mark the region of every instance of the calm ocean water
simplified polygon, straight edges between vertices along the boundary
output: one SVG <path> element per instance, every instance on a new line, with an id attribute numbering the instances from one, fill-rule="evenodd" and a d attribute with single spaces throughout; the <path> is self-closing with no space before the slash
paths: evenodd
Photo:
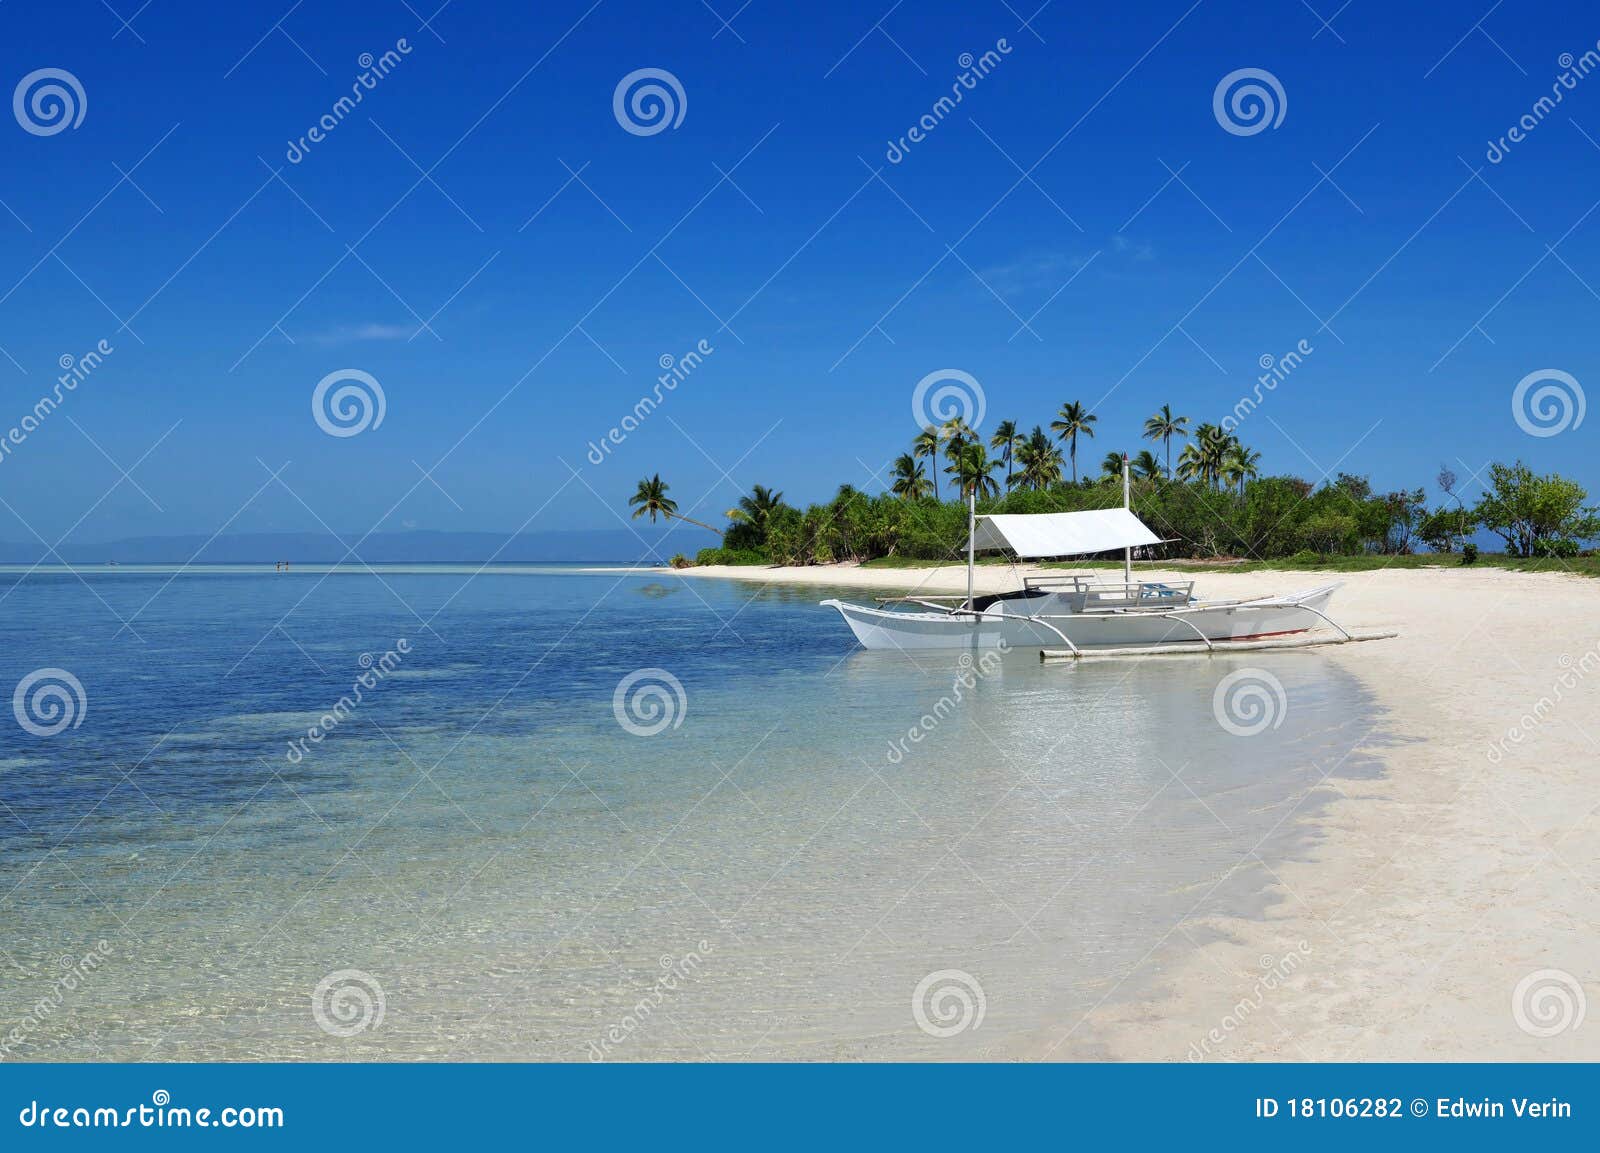
<path id="1" fill-rule="evenodd" d="M 997 667 L 859 651 L 819 590 L 556 568 L 484 572 L 433 567 L 371 573 L 255 570 L 0 572 L 0 691 L 45 668 L 71 673 L 62 703 L 76 724 L 38 736 L 8 713 L 0 727 L 0 1045 L 9 1059 L 415 1058 L 652 1059 L 984 1058 L 1051 1043 L 1104 999 L 1142 996 L 1215 915 L 1260 915 L 1272 863 L 1308 849 L 1325 779 L 1371 773 L 1378 711 L 1358 683 L 1312 652 L 1041 668 L 1034 652 L 1009 653 Z M 1263 732 L 1240 737 L 1218 722 L 1212 699 L 1223 676 L 1250 668 L 1283 686 Z M 1092 1054 L 1090 1033 L 1078 1030 L 1060 1052 Z M 53 728 L 64 714 L 26 713 L 35 729 Z"/>

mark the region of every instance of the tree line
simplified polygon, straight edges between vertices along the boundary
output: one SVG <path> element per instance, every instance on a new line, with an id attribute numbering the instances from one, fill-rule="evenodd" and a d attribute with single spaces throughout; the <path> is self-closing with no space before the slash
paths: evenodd
<path id="1" fill-rule="evenodd" d="M 1365 477 L 1342 473 L 1319 485 L 1293 475 L 1261 476 L 1260 455 L 1219 425 L 1198 424 L 1164 406 L 1143 423 L 1142 436 L 1161 452 L 1145 449 L 1129 458 L 1132 508 L 1165 541 L 1140 552 L 1149 559 L 1238 557 L 1256 559 L 1409 554 L 1420 550 L 1476 556 L 1471 538 L 1482 529 L 1502 537 L 1507 554 L 1519 557 L 1573 557 L 1600 534 L 1600 510 L 1587 506 L 1588 491 L 1567 477 L 1536 473 L 1522 462 L 1489 465 L 1481 494 L 1471 505 L 1460 495 L 1457 475 L 1442 466 L 1434 480 L 1442 499 L 1430 508 L 1424 488 L 1377 492 Z M 967 532 L 965 498 L 974 494 L 980 514 L 1078 511 L 1120 506 L 1123 452 L 1106 453 L 1095 475 L 1079 475 L 1079 443 L 1096 437 L 1097 416 L 1076 401 L 1063 404 L 1052 422 L 1024 432 L 1014 420 L 1000 420 L 987 440 L 960 417 L 923 429 L 890 466 L 886 491 L 874 494 L 845 483 L 830 500 L 801 509 L 784 502 L 782 492 L 758 484 L 726 513 L 726 530 L 682 515 L 659 474 L 641 480 L 629 501 L 633 517 L 679 519 L 724 535 L 722 547 L 701 550 L 694 563 L 821 564 L 892 557 L 938 560 L 959 557 Z M 1185 442 L 1173 462 L 1173 440 Z"/>

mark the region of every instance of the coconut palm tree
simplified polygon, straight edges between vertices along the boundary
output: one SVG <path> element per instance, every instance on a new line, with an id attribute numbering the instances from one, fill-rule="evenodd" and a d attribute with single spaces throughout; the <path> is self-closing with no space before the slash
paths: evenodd
<path id="1" fill-rule="evenodd" d="M 1262 455 L 1235 441 L 1229 448 L 1221 464 L 1220 473 L 1230 486 L 1237 484 L 1240 496 L 1244 494 L 1246 482 L 1259 476 L 1259 463 Z"/>
<path id="2" fill-rule="evenodd" d="M 999 494 L 999 486 L 990 474 L 1000 465 L 989 459 L 984 445 L 980 441 L 963 444 L 959 454 L 945 471 L 956 477 L 961 495 L 964 496 L 975 490 L 978 497 L 987 497 Z"/>
<path id="3" fill-rule="evenodd" d="M 1051 423 L 1051 430 L 1056 432 L 1058 439 L 1068 442 L 1073 484 L 1077 484 L 1076 459 L 1076 448 L 1079 435 L 1092 437 L 1095 435 L 1092 426 L 1098 419 L 1096 415 L 1087 411 L 1080 402 L 1075 401 L 1064 403 L 1058 413 L 1058 419 Z"/>
<path id="4" fill-rule="evenodd" d="M 939 429 L 939 434 L 946 443 L 945 453 L 948 460 L 957 461 L 966 445 L 975 442 L 981 442 L 975 430 L 970 427 L 962 417 L 956 416 L 945 422 Z"/>
<path id="5" fill-rule="evenodd" d="M 1125 458 L 1124 454 L 1120 452 L 1109 452 L 1102 461 L 1101 472 L 1102 479 L 1120 479 Z"/>
<path id="6" fill-rule="evenodd" d="M 1154 479 L 1164 475 L 1163 467 L 1161 462 L 1150 450 L 1143 450 L 1132 460 L 1130 466 L 1134 476 L 1139 479 Z"/>
<path id="7" fill-rule="evenodd" d="M 1000 452 L 1002 461 L 1006 469 L 1006 490 L 1010 490 L 1013 483 L 1013 467 L 1015 452 L 1026 440 L 1019 434 L 1015 421 L 1005 420 L 998 423 L 990 440 L 989 447 Z"/>
<path id="8" fill-rule="evenodd" d="M 652 477 L 640 480 L 636 492 L 628 501 L 629 506 L 635 506 L 631 519 L 636 519 L 647 514 L 653 524 L 659 516 L 683 521 L 722 535 L 721 531 L 709 525 L 678 513 L 676 501 L 667 496 L 669 486 L 657 474 Z"/>
<path id="9" fill-rule="evenodd" d="M 1043 490 L 1061 481 L 1062 454 L 1040 426 L 1036 425 L 1018 450 L 1017 459 L 1022 468 L 1020 479 L 1024 485 L 1036 490 Z"/>
<path id="10" fill-rule="evenodd" d="M 919 459 L 927 458 L 933 467 L 932 482 L 934 499 L 938 501 L 938 476 L 937 461 L 940 448 L 940 437 L 937 429 L 931 425 L 925 427 L 912 441 L 912 456 Z"/>
<path id="11" fill-rule="evenodd" d="M 1230 451 L 1238 443 L 1232 434 L 1213 424 L 1203 423 L 1195 429 L 1193 442 L 1185 447 L 1179 458 L 1178 477 L 1188 480 L 1198 480 L 1214 488 L 1220 485 L 1223 463 Z"/>
<path id="12" fill-rule="evenodd" d="M 1205 480 L 1203 452 L 1197 443 L 1189 443 L 1184 446 L 1179 456 L 1176 468 L 1176 477 L 1186 481 Z"/>
<path id="13" fill-rule="evenodd" d="M 895 461 L 891 491 L 897 496 L 906 501 L 915 501 L 928 495 L 931 487 L 922 465 L 916 457 L 909 453 L 900 455 Z"/>
<path id="14" fill-rule="evenodd" d="M 1166 475 L 1170 478 L 1172 474 L 1170 443 L 1173 436 L 1187 437 L 1188 418 L 1184 416 L 1173 416 L 1169 403 L 1164 406 L 1144 422 L 1144 439 L 1163 442 L 1166 454 Z"/>
<path id="15" fill-rule="evenodd" d="M 782 492 L 770 490 L 758 484 L 753 486 L 751 494 L 740 499 L 738 506 L 727 511 L 726 515 L 730 521 L 752 525 L 764 536 L 771 515 L 782 507 Z"/>

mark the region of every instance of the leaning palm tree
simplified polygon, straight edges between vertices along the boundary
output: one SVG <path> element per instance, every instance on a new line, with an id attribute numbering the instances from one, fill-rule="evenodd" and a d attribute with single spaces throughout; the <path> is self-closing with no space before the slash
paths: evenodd
<path id="1" fill-rule="evenodd" d="M 908 453 L 900 456 L 895 460 L 891 492 L 905 501 L 916 501 L 928 495 L 931 487 L 922 465 L 913 455 Z"/>
<path id="2" fill-rule="evenodd" d="M 1020 435 L 1014 420 L 1005 420 L 998 423 L 989 443 L 989 447 L 1001 453 L 1001 460 L 1006 469 L 1006 490 L 1010 490 L 1013 483 L 1013 467 L 1016 449 L 1025 442 L 1025 438 Z"/>
<path id="3" fill-rule="evenodd" d="M 940 438 L 938 430 L 931 425 L 925 427 L 912 441 L 912 456 L 919 459 L 927 458 L 933 466 L 932 482 L 934 499 L 938 501 L 937 460 L 940 449 Z"/>
<path id="4" fill-rule="evenodd" d="M 1150 450 L 1143 450 L 1132 460 L 1130 466 L 1135 477 L 1139 479 L 1154 479 L 1164 475 L 1162 463 Z"/>
<path id="5" fill-rule="evenodd" d="M 1173 436 L 1187 437 L 1188 418 L 1184 416 L 1172 416 L 1170 404 L 1164 404 L 1160 410 L 1145 421 L 1143 435 L 1145 439 L 1163 442 L 1166 454 L 1166 474 L 1170 478 L 1172 474 L 1170 443 Z"/>
<path id="6" fill-rule="evenodd" d="M 669 486 L 657 474 L 652 477 L 640 480 L 635 494 L 627 502 L 633 507 L 632 520 L 648 514 L 653 524 L 659 516 L 683 521 L 722 535 L 721 531 L 709 525 L 678 513 L 676 501 L 667 496 Z"/>
<path id="7" fill-rule="evenodd" d="M 1077 440 L 1080 434 L 1091 437 L 1095 435 L 1092 426 L 1098 419 L 1096 415 L 1087 411 L 1080 402 L 1074 401 L 1063 405 L 1058 413 L 1058 419 L 1052 422 L 1050 426 L 1059 439 L 1068 442 L 1073 484 L 1077 484 L 1076 457 Z"/>

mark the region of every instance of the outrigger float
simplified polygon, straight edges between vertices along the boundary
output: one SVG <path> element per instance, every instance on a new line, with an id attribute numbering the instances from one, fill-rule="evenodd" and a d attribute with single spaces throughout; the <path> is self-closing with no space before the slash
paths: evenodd
<path id="1" fill-rule="evenodd" d="M 976 515 L 975 496 L 970 493 L 966 596 L 876 597 L 876 608 L 829 599 L 820 604 L 837 609 L 865 649 L 883 650 L 1036 648 L 1044 660 L 1226 652 L 1348 643 L 1394 636 L 1394 632 L 1350 632 L 1325 612 L 1339 582 L 1285 594 L 1241 599 L 1202 599 L 1194 595 L 1194 582 L 1136 582 L 1132 572 L 1132 549 L 1164 542 L 1131 512 L 1128 466 L 1124 457 L 1124 507 L 1071 513 Z M 974 565 L 977 551 L 1004 551 L 1028 560 L 1088 555 L 1123 550 L 1123 581 L 1108 582 L 1081 575 L 1024 579 L 1020 590 L 980 596 L 974 595 Z"/>

